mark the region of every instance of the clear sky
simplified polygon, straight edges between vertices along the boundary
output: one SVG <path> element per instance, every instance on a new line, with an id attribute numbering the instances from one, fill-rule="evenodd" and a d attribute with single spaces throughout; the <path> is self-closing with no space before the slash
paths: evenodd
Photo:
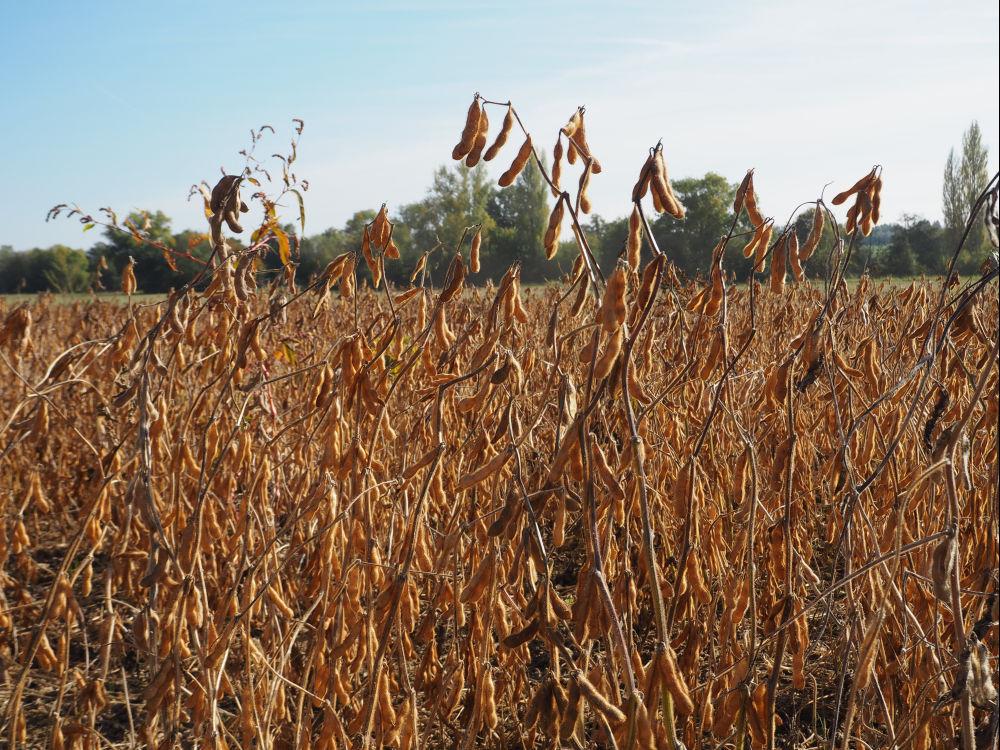
<path id="1" fill-rule="evenodd" d="M 56 202 L 73 201 L 86 208 L 161 209 L 173 218 L 175 230 L 203 226 L 198 204 L 185 200 L 191 184 L 237 168 L 250 128 L 269 122 L 279 128 L 273 151 L 285 146 L 292 116 L 306 120 L 297 171 L 309 179 L 307 235 L 341 223 L 355 211 L 388 201 L 390 208 L 422 197 L 435 167 L 448 161 L 473 93 L 514 102 L 535 138 L 547 147 L 576 105 L 587 104 L 588 138 L 605 171 L 591 182 L 594 211 L 607 217 L 622 216 L 647 147 L 662 137 L 672 176 L 696 176 L 713 169 L 736 182 L 752 166 L 767 214 L 784 218 L 800 201 L 814 199 L 827 181 L 844 188 L 876 163 L 884 164 L 883 216 L 892 221 L 905 211 L 939 219 L 944 158 L 973 118 L 980 122 L 995 171 L 998 147 L 998 5 L 996 1 L 876 2 L 869 0 L 688 3 L 640 2 L 316 2 L 3 2 L 0 29 L 0 242 L 21 249 L 60 242 L 85 247 L 98 238 L 71 222 L 44 223 L 45 211 Z"/>

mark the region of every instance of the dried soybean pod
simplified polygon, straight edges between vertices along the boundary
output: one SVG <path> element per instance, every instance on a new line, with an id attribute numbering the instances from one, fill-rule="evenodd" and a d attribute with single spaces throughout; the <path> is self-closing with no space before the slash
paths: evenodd
<path id="1" fill-rule="evenodd" d="M 845 229 L 845 234 L 851 234 L 856 230 L 857 226 L 858 211 L 859 207 L 857 203 L 855 203 L 849 208 L 846 216 Z"/>
<path id="2" fill-rule="evenodd" d="M 747 192 L 752 180 L 753 171 L 751 168 L 746 174 L 738 188 L 735 197 L 733 207 L 733 213 L 737 215 L 741 212 L 744 206 L 745 199 Z"/>
<path id="3" fill-rule="evenodd" d="M 664 212 L 668 210 L 669 198 L 668 178 L 664 161 L 662 155 L 662 151 L 658 150 L 655 156 L 652 169 L 651 182 L 651 188 L 654 200 L 654 206 L 658 212 Z"/>
<path id="4" fill-rule="evenodd" d="M 675 652 L 670 644 L 664 644 L 665 648 L 661 658 L 658 662 L 663 683 L 673 698 L 678 712 L 684 715 L 691 715 L 694 711 L 694 706 L 689 691 L 678 666 Z"/>
<path id="5" fill-rule="evenodd" d="M 577 132 L 582 123 L 582 108 L 578 108 L 569 119 L 566 124 L 561 130 L 568 136 L 574 136 Z"/>
<path id="6" fill-rule="evenodd" d="M 932 555 L 931 574 L 934 592 L 938 599 L 947 605 L 951 604 L 952 577 L 956 556 L 955 530 L 951 527 L 948 534 L 935 548 Z"/>
<path id="7" fill-rule="evenodd" d="M 584 347 L 580 349 L 577 356 L 581 364 L 588 365 L 593 360 L 598 342 L 592 337 L 587 339 L 588 343 Z"/>
<path id="8" fill-rule="evenodd" d="M 617 724 L 623 723 L 626 718 L 625 714 L 610 702 L 581 671 L 573 676 L 579 686 L 580 691 L 587 701 L 595 710 L 600 712 L 610 723 Z"/>
<path id="9" fill-rule="evenodd" d="M 757 226 L 749 242 L 745 246 L 743 250 L 744 257 L 749 258 L 754 256 L 757 246 L 760 242 L 764 232 L 765 228 L 764 224 L 762 223 Z"/>
<path id="10" fill-rule="evenodd" d="M 483 690 L 482 704 L 483 719 L 486 725 L 492 730 L 496 729 L 499 723 L 499 718 L 495 698 L 495 686 L 491 671 L 488 667 L 483 669 L 484 675 L 482 682 Z"/>
<path id="11" fill-rule="evenodd" d="M 515 157 L 511 165 L 501 176 L 498 181 L 499 187 L 507 187 L 511 185 L 526 165 L 532 153 L 532 142 L 529 134 L 526 138 Z"/>
<path id="12" fill-rule="evenodd" d="M 878 224 L 880 217 L 880 204 L 881 200 L 880 196 L 882 185 L 882 179 L 879 175 L 875 180 L 870 190 L 870 194 L 872 207 L 872 224 Z"/>
<path id="13" fill-rule="evenodd" d="M 558 196 L 560 191 L 561 163 L 563 152 L 563 147 L 561 137 L 559 137 L 553 149 L 553 163 L 551 171 L 551 188 L 553 195 Z"/>
<path id="14" fill-rule="evenodd" d="M 788 245 L 788 257 L 793 276 L 798 283 L 804 279 L 804 275 L 800 260 L 800 249 L 797 234 L 793 229 L 790 235 Z"/>
<path id="15" fill-rule="evenodd" d="M 513 454 L 512 450 L 508 447 L 495 456 L 478 469 L 462 476 L 458 485 L 459 490 L 468 489 L 475 486 L 499 471 L 509 460 Z M 506 372 L 503 377 L 499 377 L 496 381 L 498 383 L 505 379 Z M 500 372 L 506 368 L 502 368 L 496 372 Z M 508 363 L 513 360 L 508 359 Z"/>
<path id="16" fill-rule="evenodd" d="M 591 171 L 594 174 L 599 174 L 603 171 L 600 162 L 593 154 L 586 137 L 586 130 L 583 112 L 581 112 L 579 128 L 574 135 L 574 139 L 579 146 L 584 156 L 590 159 Z"/>
<path id="17" fill-rule="evenodd" d="M 131 255 L 128 262 L 123 270 L 121 280 L 121 289 L 124 294 L 130 296 L 135 293 L 137 286 L 136 278 L 134 274 L 134 268 L 135 262 Z"/>
<path id="18" fill-rule="evenodd" d="M 526 643 L 533 638 L 538 631 L 539 627 L 539 623 L 537 619 L 532 619 L 526 626 L 519 631 L 514 632 L 503 639 L 502 644 L 506 647 L 511 649 L 516 648 Z"/>
<path id="19" fill-rule="evenodd" d="M 598 359 L 595 365 L 594 377 L 599 381 L 607 377 L 610 373 L 621 351 L 623 336 L 623 328 L 619 327 L 614 332 L 605 347 L 604 351 Z"/>
<path id="20" fill-rule="evenodd" d="M 241 178 L 236 175 L 224 175 L 218 182 L 211 192 L 209 203 L 210 209 L 214 215 L 222 213 L 227 206 L 231 205 L 233 196 L 237 189 Z"/>
<path id="21" fill-rule="evenodd" d="M 585 277 L 580 283 L 579 289 L 575 298 L 570 312 L 570 316 L 575 318 L 581 311 L 589 295 L 589 285 L 588 281 Z"/>
<path id="22" fill-rule="evenodd" d="M 777 242 L 774 248 L 772 257 L 770 273 L 770 291 L 777 294 L 783 293 L 786 276 L 786 268 L 788 245 L 788 234 L 784 234 Z"/>
<path id="23" fill-rule="evenodd" d="M 973 706 L 984 709 L 988 709 L 995 704 L 997 697 L 997 691 L 992 681 L 991 658 L 990 652 L 986 645 L 973 634 L 970 638 L 969 651 L 970 649 L 968 689 Z"/>
<path id="24" fill-rule="evenodd" d="M 489 121 L 485 106 L 481 111 L 476 134 L 472 149 L 467 156 L 465 162 L 466 167 L 472 168 L 479 162 L 488 137 Z"/>
<path id="25" fill-rule="evenodd" d="M 470 269 L 471 273 L 478 273 L 480 270 L 480 250 L 482 238 L 482 228 L 480 227 L 476 232 L 472 240 L 470 254 Z"/>
<path id="26" fill-rule="evenodd" d="M 427 259 L 427 253 L 425 252 L 420 258 L 415 266 L 413 271 L 410 277 L 411 284 L 415 279 L 424 269 L 426 265 Z"/>
<path id="27" fill-rule="evenodd" d="M 683 219 L 685 215 L 685 210 L 676 197 L 670 184 L 669 177 L 661 149 L 657 154 L 655 162 L 655 170 L 652 184 L 654 192 L 659 194 L 659 198 L 664 210 L 678 220 Z"/>
<path id="28" fill-rule="evenodd" d="M 466 271 L 461 253 L 457 251 L 447 273 L 445 284 L 440 297 L 442 303 L 448 302 L 452 299 L 460 292 L 464 282 Z"/>
<path id="29" fill-rule="evenodd" d="M 479 124 L 481 112 L 478 94 L 470 106 L 467 113 L 467 119 L 460 140 L 453 150 L 452 157 L 455 160 L 460 160 L 469 154 L 475 144 L 475 141 L 479 131 Z"/>
<path id="30" fill-rule="evenodd" d="M 633 203 L 644 198 L 649 188 L 649 183 L 653 175 L 653 156 L 651 153 L 646 159 L 639 171 L 639 178 L 632 189 L 632 201 Z"/>
<path id="31" fill-rule="evenodd" d="M 580 209 L 584 214 L 589 214 L 591 207 L 590 199 L 587 194 L 587 189 L 591 172 L 591 169 L 584 169 L 580 177 L 579 183 L 578 194 Z"/>
<path id="32" fill-rule="evenodd" d="M 547 259 L 551 260 L 555 255 L 558 249 L 559 237 L 564 208 L 561 196 L 557 201 L 550 215 L 548 224 L 543 242 Z"/>
<path id="33" fill-rule="evenodd" d="M 860 191 L 866 191 L 875 179 L 876 172 L 874 168 L 872 171 L 860 179 L 848 189 L 836 195 L 831 202 L 834 205 L 841 205 L 852 195 Z"/>
<path id="34" fill-rule="evenodd" d="M 512 107 L 509 105 L 500 131 L 495 140 L 486 151 L 483 157 L 483 161 L 491 161 L 498 154 L 500 150 L 506 143 L 514 124 L 515 119 Z"/>
<path id="35" fill-rule="evenodd" d="M 374 274 L 375 270 L 374 266 L 375 262 L 374 257 L 371 251 L 371 235 L 369 227 L 365 226 L 363 230 L 363 233 L 361 245 L 361 252 L 371 273 Z"/>
<path id="36" fill-rule="evenodd" d="M 629 268 L 632 272 L 637 272 L 639 267 L 641 250 L 642 234 L 641 218 L 639 213 L 638 206 L 634 205 L 629 221 L 629 226 L 626 255 Z"/>
<path id="37" fill-rule="evenodd" d="M 769 221 L 765 223 L 760 242 L 756 245 L 754 260 L 754 273 L 763 273 L 767 253 L 773 234 L 773 224 Z"/>
<path id="38" fill-rule="evenodd" d="M 658 213 L 664 213 L 667 209 L 664 201 L 665 189 L 662 185 L 662 180 L 653 169 L 650 179 L 650 192 L 654 209 Z"/>
<path id="39" fill-rule="evenodd" d="M 567 699 L 567 708 L 563 715 L 562 721 L 559 732 L 559 737 L 563 742 L 567 741 L 575 734 L 582 704 L 582 693 L 580 689 L 579 684 L 576 680 L 571 679 Z"/>
<path id="40" fill-rule="evenodd" d="M 576 136 L 582 123 L 582 118 L 580 109 L 578 109 L 562 129 L 563 133 L 565 133 L 568 139 L 567 154 L 567 162 L 572 165 L 576 163 L 577 159 L 577 149 L 575 136 Z"/>
<path id="41" fill-rule="evenodd" d="M 705 306 L 704 313 L 707 315 L 714 315 L 720 310 L 725 291 L 725 286 L 721 264 L 722 256 L 720 252 L 719 257 L 719 261 L 713 268 L 711 274 L 711 285 L 709 288 L 709 296 Z"/>
<path id="42" fill-rule="evenodd" d="M 370 237 L 375 246 L 379 248 L 384 248 L 388 239 L 389 224 L 387 217 L 387 210 L 386 205 L 384 202 L 371 224 Z"/>
<path id="43" fill-rule="evenodd" d="M 653 259 L 646 267 L 643 272 L 640 283 L 640 287 L 636 297 L 635 310 L 634 315 L 638 316 L 649 300 L 650 296 L 654 293 L 654 287 L 659 268 L 666 262 L 666 255 L 660 254 Z"/>
<path id="44" fill-rule="evenodd" d="M 821 239 L 824 226 L 824 213 L 818 202 L 813 214 L 813 224 L 805 243 L 800 250 L 799 259 L 803 262 L 809 259 L 818 246 Z"/>
<path id="45" fill-rule="evenodd" d="M 856 204 L 858 207 L 858 214 L 861 220 L 860 224 L 862 235 L 866 237 L 870 235 L 873 227 L 872 216 L 872 202 L 869 193 L 864 191 L 858 193 Z"/>
<path id="46" fill-rule="evenodd" d="M 764 218 L 759 210 L 757 197 L 753 180 L 752 169 L 745 196 L 745 206 L 752 225 L 757 227 L 764 223 Z"/>
<path id="47" fill-rule="evenodd" d="M 604 331 L 610 333 L 621 327 L 625 320 L 626 314 L 626 276 L 623 268 L 619 265 L 608 279 L 603 300 L 598 315 L 598 320 L 601 324 Z"/>
<path id="48" fill-rule="evenodd" d="M 496 553 L 491 551 L 491 553 L 485 556 L 461 593 L 460 600 L 463 603 L 473 603 L 478 601 L 485 592 L 491 582 L 496 565 Z"/>

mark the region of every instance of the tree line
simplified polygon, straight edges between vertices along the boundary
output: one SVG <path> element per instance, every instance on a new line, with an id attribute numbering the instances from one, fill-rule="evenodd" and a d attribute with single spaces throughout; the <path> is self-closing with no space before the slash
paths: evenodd
<path id="1" fill-rule="evenodd" d="M 385 268 L 388 279 L 395 284 L 408 285 L 410 273 L 423 253 L 430 250 L 427 267 L 433 281 L 440 281 L 454 248 L 467 226 L 482 225 L 481 272 L 469 280 L 474 283 L 498 278 L 514 260 L 521 262 L 524 283 L 544 283 L 568 272 L 577 253 L 575 242 L 563 242 L 553 262 L 544 260 L 542 241 L 548 219 L 549 190 L 537 168 L 531 162 L 510 189 L 498 190 L 482 165 L 474 169 L 439 167 L 423 200 L 401 206 L 393 215 L 396 225 L 393 236 L 402 257 Z M 963 136 L 961 154 L 950 153 L 945 168 L 943 194 L 943 223 L 905 214 L 897 223 L 883 224 L 860 242 L 847 271 L 853 275 L 904 276 L 941 274 L 960 237 L 969 211 L 988 179 L 988 157 L 978 125 L 974 122 Z M 117 288 L 122 269 L 133 257 L 138 289 L 153 294 L 181 286 L 201 268 L 197 262 L 178 257 L 176 270 L 170 268 L 160 250 L 141 243 L 127 232 L 107 227 L 101 240 L 86 251 L 59 245 L 20 252 L 0 245 L 0 293 L 77 292 Z M 732 204 L 737 185 L 712 172 L 700 177 L 675 180 L 673 188 L 688 212 L 682 223 L 664 215 L 651 222 L 652 232 L 680 273 L 694 278 L 706 272 L 712 248 L 733 223 Z M 296 280 L 304 284 L 336 256 L 360 246 L 364 225 L 376 215 L 374 208 L 356 212 L 343 226 L 296 239 Z M 148 237 L 205 261 L 211 252 L 206 234 L 194 231 L 172 232 L 170 218 L 158 210 L 133 213 L 130 218 Z M 593 213 L 582 226 L 603 270 L 610 271 L 625 245 L 628 217 L 608 219 Z M 974 273 L 989 252 L 983 227 L 976 225 L 959 260 L 959 273 Z M 744 279 L 751 269 L 739 242 L 731 242 L 724 267 Z M 828 232 L 810 265 L 814 276 L 820 276 L 833 245 L 832 234 Z M 796 217 L 796 231 L 804 241 L 812 222 L 811 208 Z M 278 272 L 277 252 L 268 255 L 261 273 Z M 737 231 L 751 229 L 738 223 Z"/>

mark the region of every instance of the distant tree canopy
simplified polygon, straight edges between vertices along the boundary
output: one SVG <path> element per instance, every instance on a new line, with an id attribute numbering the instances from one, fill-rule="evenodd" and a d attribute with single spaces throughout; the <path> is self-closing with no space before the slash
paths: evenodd
<path id="1" fill-rule="evenodd" d="M 554 260 L 546 260 L 541 245 L 553 199 L 539 169 L 530 162 L 511 187 L 499 190 L 482 165 L 470 170 L 462 167 L 439 167 L 423 200 L 401 206 L 393 215 L 393 238 L 400 251 L 400 260 L 386 263 L 386 275 L 393 284 L 405 285 L 422 254 L 429 252 L 427 270 L 431 283 L 440 283 L 462 234 L 482 226 L 481 272 L 468 280 L 475 284 L 498 278 L 512 262 L 520 262 L 524 283 L 544 283 L 568 272 L 578 252 L 574 240 L 563 241 Z M 197 261 L 176 257 L 177 271 L 171 270 L 160 249 L 140 243 L 129 232 L 110 228 L 87 252 L 62 246 L 18 252 L 0 246 L 0 293 L 49 291 L 68 292 L 119 288 L 122 269 L 132 257 L 139 291 L 164 292 L 191 279 L 202 267 Z M 943 274 L 956 238 L 957 217 L 964 229 L 965 217 L 985 179 L 985 152 L 975 123 L 966 134 L 960 163 L 950 154 L 944 192 L 946 225 L 905 214 L 899 223 L 878 225 L 872 235 L 858 243 L 848 266 L 848 274 L 898 275 Z M 677 179 L 672 187 L 688 213 L 683 221 L 650 212 L 647 216 L 657 243 L 682 274 L 693 277 L 705 274 L 714 246 L 733 224 L 732 204 L 737 185 L 710 171 L 702 177 Z M 377 206 L 355 212 L 342 226 L 301 238 L 296 259 L 298 281 L 305 284 L 338 255 L 360 247 L 364 227 L 376 214 Z M 205 262 L 211 255 L 207 235 L 194 231 L 172 232 L 170 218 L 158 210 L 132 213 L 128 218 L 153 239 Z M 628 217 L 608 219 L 594 213 L 581 219 L 588 242 L 605 274 L 611 271 L 626 242 Z M 741 252 L 750 228 L 744 213 L 735 224 L 736 235 L 727 248 L 725 269 L 744 279 L 751 268 Z M 823 277 L 835 241 L 829 229 L 807 268 L 808 277 Z M 799 213 L 794 225 L 801 243 L 810 232 L 813 208 Z M 963 253 L 962 273 L 974 271 L 984 248 Z M 265 257 L 260 271 L 273 275 L 281 266 L 276 252 Z M 969 240 L 985 245 L 981 232 Z M 647 259 L 651 249 L 644 242 L 643 253 Z M 296 227 L 287 225 L 285 231 L 294 235 Z M 229 242 L 239 247 L 238 236 Z"/>
<path id="2" fill-rule="evenodd" d="M 988 151 L 983 141 L 981 131 L 977 122 L 973 121 L 963 135 L 962 141 L 961 156 L 957 157 L 953 148 L 949 153 L 945 164 L 942 194 L 942 205 L 944 220 L 944 231 L 943 240 L 954 250 L 963 235 L 968 217 L 976 201 L 989 182 Z M 958 260 L 958 271 L 967 273 L 976 270 L 985 258 L 988 251 L 988 243 L 983 223 L 979 221 L 974 223 Z"/>

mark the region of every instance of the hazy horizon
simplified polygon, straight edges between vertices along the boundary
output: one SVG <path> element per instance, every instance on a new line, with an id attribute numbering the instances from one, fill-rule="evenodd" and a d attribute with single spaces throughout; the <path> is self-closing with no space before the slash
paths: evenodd
<path id="1" fill-rule="evenodd" d="M 630 189 L 649 146 L 662 137 L 673 178 L 717 172 L 734 182 L 754 166 L 766 213 L 783 219 L 802 201 L 815 199 L 827 182 L 843 188 L 879 162 L 884 168 L 883 221 L 896 221 L 905 212 L 939 220 L 944 159 L 972 120 L 980 122 L 992 172 L 997 169 L 1000 17 L 996 3 L 842 3 L 832 7 L 776 2 L 662 10 L 649 3 L 464 4 L 438 1 L 416 11 L 397 3 L 277 6 L 253 2 L 206 8 L 186 2 L 156 14 L 147 6 L 109 3 L 94 11 L 62 2 L 9 7 L 0 39 L 0 72 L 7 108 L 0 129 L 6 166 L 0 194 L 0 242 L 21 249 L 58 243 L 85 248 L 100 238 L 71 221 L 44 222 L 46 211 L 57 202 L 75 202 L 85 209 L 160 209 L 172 218 L 174 230 L 205 227 L 198 202 L 186 200 L 190 184 L 239 168 L 250 129 L 268 122 L 279 131 L 260 147 L 265 154 L 286 150 L 293 116 L 305 119 L 296 172 L 309 180 L 306 235 L 340 225 L 356 211 L 388 202 L 390 210 L 423 197 L 436 167 L 447 163 L 473 93 L 514 102 L 535 139 L 550 154 L 556 131 L 577 105 L 587 104 L 588 138 L 605 171 L 590 183 L 595 213 L 611 218 L 627 213 Z M 490 168 L 498 174 L 514 154 L 511 147 Z"/>

